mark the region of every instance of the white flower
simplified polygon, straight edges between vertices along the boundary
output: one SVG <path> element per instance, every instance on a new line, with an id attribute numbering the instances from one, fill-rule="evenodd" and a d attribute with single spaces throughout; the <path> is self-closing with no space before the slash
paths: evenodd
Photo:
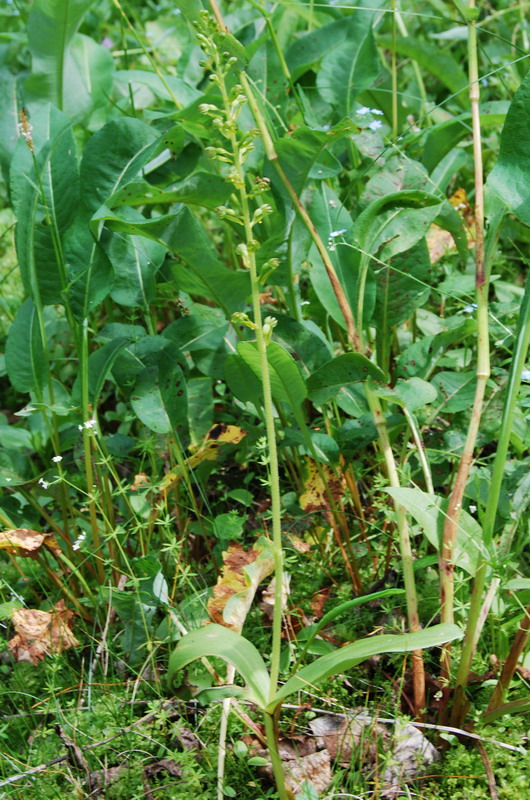
<path id="1" fill-rule="evenodd" d="M 374 121 L 370 122 L 368 126 L 370 130 L 374 131 L 382 127 L 382 123 L 379 119 Z"/>
<path id="2" fill-rule="evenodd" d="M 521 380 L 526 382 L 530 382 L 530 369 L 526 369 L 522 371 L 521 376 Z"/>
<path id="3" fill-rule="evenodd" d="M 52 462 L 57 463 L 61 462 L 63 459 L 63 457 L 59 455 L 52 457 Z"/>
<path id="4" fill-rule="evenodd" d="M 472 504 L 469 506 L 469 510 L 471 513 L 475 513 L 477 509 L 477 506 Z"/>
<path id="5" fill-rule="evenodd" d="M 80 549 L 81 544 L 82 544 L 86 537 L 86 532 L 82 532 L 75 541 L 72 545 L 72 549 L 75 551 Z"/>
<path id="6" fill-rule="evenodd" d="M 367 114 L 371 112 L 371 109 L 368 107 L 364 106 L 359 109 L 358 109 L 356 113 L 359 115 L 363 115 Z"/>
<path id="7" fill-rule="evenodd" d="M 97 421 L 93 418 L 90 419 L 85 421 L 82 425 L 78 425 L 78 430 L 82 431 L 85 429 L 90 430 L 95 428 L 97 424 Z"/>
<path id="8" fill-rule="evenodd" d="M 39 478 L 38 482 L 42 487 L 43 489 L 47 489 L 49 485 L 49 483 L 42 478 Z"/>
<path id="9" fill-rule="evenodd" d="M 347 229 L 341 229 L 334 231 L 330 232 L 329 237 L 331 239 L 335 238 L 347 232 Z"/>
<path id="10" fill-rule="evenodd" d="M 385 113 L 381 110 L 372 108 L 370 112 L 374 115 L 382 115 Z"/>
<path id="11" fill-rule="evenodd" d="M 18 133 L 25 141 L 30 142 L 32 141 L 32 129 L 33 131 L 32 125 L 28 123 L 26 127 L 24 125 L 21 121 L 17 125 Z"/>
<path id="12" fill-rule="evenodd" d="M 477 309 L 477 305 L 478 304 L 475 303 L 467 305 L 463 308 L 463 313 L 472 313 Z"/>

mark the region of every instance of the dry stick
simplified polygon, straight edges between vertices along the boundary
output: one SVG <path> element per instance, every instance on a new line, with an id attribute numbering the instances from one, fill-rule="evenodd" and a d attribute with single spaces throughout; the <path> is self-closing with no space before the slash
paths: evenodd
<path id="1" fill-rule="evenodd" d="M 488 282 L 485 273 L 483 172 L 479 101 L 480 96 L 479 83 L 477 49 L 476 22 L 470 18 L 468 46 L 470 98 L 472 120 L 475 188 L 475 279 L 477 306 L 477 383 L 468 431 L 455 482 L 450 498 L 444 526 L 440 562 L 441 623 L 454 623 L 454 554 L 463 497 L 471 466 L 480 423 L 487 380 L 490 374 L 488 320 Z M 451 659 L 450 644 L 445 644 L 442 651 L 441 666 L 442 678 L 450 678 Z M 475 0 L 469 0 L 468 8 L 473 15 L 475 8 Z"/>
<path id="2" fill-rule="evenodd" d="M 246 74 L 242 72 L 239 76 L 255 121 L 259 129 L 267 157 L 272 163 L 289 194 L 296 209 L 306 226 L 321 257 L 345 321 L 349 346 L 356 352 L 362 352 L 362 341 L 354 320 L 352 311 L 327 250 L 310 217 L 282 168 L 271 137 L 257 104 Z M 407 594 L 407 611 L 409 627 L 412 633 L 420 629 L 408 524 L 405 510 L 396 503 L 396 508 L 405 585 Z M 368 391 L 367 396 L 380 438 L 381 447 L 386 462 L 390 486 L 400 487 L 399 478 L 395 461 L 378 397 Z M 422 651 L 414 651 L 412 661 L 413 675 L 414 705 L 417 716 L 425 706 L 425 683 Z"/>
<path id="3" fill-rule="evenodd" d="M 504 696 L 506 691 L 509 686 L 519 661 L 519 659 L 526 646 L 530 632 L 530 605 L 525 608 L 525 614 L 515 637 L 507 659 L 504 665 L 498 682 L 491 697 L 485 713 L 488 714 L 497 708 L 504 700 Z"/>

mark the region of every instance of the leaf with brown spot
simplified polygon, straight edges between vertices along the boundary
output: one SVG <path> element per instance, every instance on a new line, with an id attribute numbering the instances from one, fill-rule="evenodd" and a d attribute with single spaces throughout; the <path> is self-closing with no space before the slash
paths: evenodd
<path id="1" fill-rule="evenodd" d="M 3 549 L 12 554 L 27 557 L 34 556 L 37 551 L 41 548 L 45 541 L 46 535 L 33 530 L 24 528 L 17 529 L 8 529 L 0 532 L 0 549 Z"/>
<path id="2" fill-rule="evenodd" d="M 247 431 L 236 426 L 223 423 L 219 423 L 211 428 L 198 450 L 184 462 L 189 469 L 194 469 L 200 464 L 208 460 L 212 461 L 217 459 L 217 453 L 220 446 L 224 444 L 237 444 L 247 435 Z M 182 472 L 180 466 L 173 469 L 164 476 L 159 486 L 160 491 L 168 491 L 182 479 Z"/>
<path id="3" fill-rule="evenodd" d="M 343 491 L 341 483 L 330 468 L 324 465 L 320 465 L 326 483 L 324 484 L 316 464 L 314 461 L 307 459 L 308 471 L 307 479 L 304 481 L 305 490 L 300 497 L 299 502 L 301 507 L 307 512 L 311 512 L 328 509 L 330 505 L 328 492 L 330 492 L 335 501 L 342 496 Z"/>
<path id="4" fill-rule="evenodd" d="M 232 544 L 223 554 L 223 565 L 222 572 L 213 591 L 213 596 L 208 602 L 208 611 L 213 620 L 240 633 L 258 587 L 262 580 L 274 572 L 274 561 L 270 548 L 270 543 L 265 537 L 261 537 L 247 552 L 240 545 Z"/>
<path id="5" fill-rule="evenodd" d="M 135 475 L 133 483 L 129 486 L 131 491 L 136 491 L 150 487 L 150 479 L 146 473 L 139 473 Z"/>
<path id="6" fill-rule="evenodd" d="M 16 661 L 25 661 L 36 664 L 47 655 L 58 653 L 80 644 L 71 631 L 71 622 L 74 612 L 66 609 L 64 600 L 60 600 L 51 612 L 42 611 L 33 609 L 20 609 L 13 612 L 11 618 L 17 634 L 8 642 L 8 646 Z"/>

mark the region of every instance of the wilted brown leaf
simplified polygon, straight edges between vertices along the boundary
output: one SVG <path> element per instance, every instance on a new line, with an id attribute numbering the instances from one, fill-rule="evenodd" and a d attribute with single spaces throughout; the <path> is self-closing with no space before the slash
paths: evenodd
<path id="1" fill-rule="evenodd" d="M 342 494 L 342 486 L 340 482 L 329 467 L 321 464 L 321 469 L 326 483 L 324 484 L 314 461 L 308 459 L 308 476 L 304 483 L 305 489 L 299 500 L 300 506 L 306 511 L 311 512 L 330 508 L 329 507 L 328 489 L 334 499 L 338 499 Z"/>
<path id="2" fill-rule="evenodd" d="M 274 571 L 274 562 L 268 540 L 262 536 L 253 547 L 246 551 L 236 544 L 230 546 L 223 554 L 224 565 L 221 574 L 213 591 L 213 596 L 208 602 L 208 611 L 213 620 L 240 633 L 258 587 L 262 580 Z"/>
<path id="3" fill-rule="evenodd" d="M 238 444 L 248 433 L 237 426 L 220 423 L 212 427 L 197 451 L 185 461 L 186 466 L 191 469 L 195 468 L 204 461 L 214 461 L 217 457 L 217 452 L 220 446 L 224 444 Z M 180 466 L 173 469 L 165 475 L 159 486 L 160 491 L 167 491 L 180 481 L 182 477 L 182 471 Z"/>
<path id="4" fill-rule="evenodd" d="M 430 258 L 431 264 L 434 264 L 449 252 L 454 250 L 456 247 L 452 234 L 433 223 L 427 233 L 426 237 Z M 474 242 L 475 221 L 473 211 L 468 202 L 467 195 L 464 189 L 460 188 L 448 199 L 450 203 L 460 215 L 465 223 L 468 242 L 468 247 L 474 247 Z"/>
<path id="5" fill-rule="evenodd" d="M 24 557 L 33 557 L 40 549 L 43 545 L 49 548 L 53 552 L 57 552 L 58 548 L 57 542 L 48 534 L 38 532 L 34 530 L 23 528 L 17 529 L 8 529 L 0 532 L 0 549 L 3 549 L 12 554 Z"/>
<path id="6" fill-rule="evenodd" d="M 8 645 L 16 661 L 26 661 L 36 664 L 48 654 L 59 653 L 68 648 L 77 646 L 80 644 L 71 631 L 71 622 L 74 612 L 66 609 L 64 601 L 60 600 L 51 612 L 47 612 L 33 609 L 23 609 L 15 610 L 12 614 L 12 619 L 16 634 L 9 642 Z"/>
<path id="7" fill-rule="evenodd" d="M 135 475 L 134 480 L 130 487 L 131 491 L 137 491 L 146 488 L 150 486 L 150 479 L 146 473 L 139 473 Z"/>

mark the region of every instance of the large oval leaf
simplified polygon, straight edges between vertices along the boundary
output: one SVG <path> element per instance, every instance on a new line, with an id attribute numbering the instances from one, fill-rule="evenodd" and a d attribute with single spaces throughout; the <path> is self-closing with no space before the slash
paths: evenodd
<path id="1" fill-rule="evenodd" d="M 267 706 L 267 710 L 270 714 L 292 693 L 309 689 L 331 676 L 349 669 L 369 658 L 384 653 L 404 653 L 440 645 L 453 640 L 462 638 L 463 632 L 454 624 L 440 624 L 418 632 L 399 635 L 383 635 L 362 639 L 319 658 L 315 662 L 303 668 L 286 682 L 277 692 L 275 700 Z"/>
<path id="2" fill-rule="evenodd" d="M 215 624 L 209 624 L 184 636 L 179 642 L 169 661 L 168 672 L 169 682 L 173 680 L 175 674 L 194 660 L 205 657 L 218 657 L 233 665 L 245 681 L 247 689 L 247 698 L 263 710 L 269 701 L 270 679 L 264 661 L 255 646 L 245 638 L 226 627 Z"/>
<path id="3" fill-rule="evenodd" d="M 9 330 L 6 345 L 6 370 L 12 385 L 18 392 L 35 392 L 37 396 L 47 382 L 47 368 L 39 324 L 34 304 L 31 299 L 27 299 L 19 309 Z"/>
<path id="4" fill-rule="evenodd" d="M 364 356 L 357 353 L 345 353 L 334 358 L 323 365 L 310 376 L 307 383 L 310 399 L 319 405 L 337 396 L 347 384 L 364 381 L 370 378 L 376 381 L 384 382 L 385 378 L 384 373 Z"/>

